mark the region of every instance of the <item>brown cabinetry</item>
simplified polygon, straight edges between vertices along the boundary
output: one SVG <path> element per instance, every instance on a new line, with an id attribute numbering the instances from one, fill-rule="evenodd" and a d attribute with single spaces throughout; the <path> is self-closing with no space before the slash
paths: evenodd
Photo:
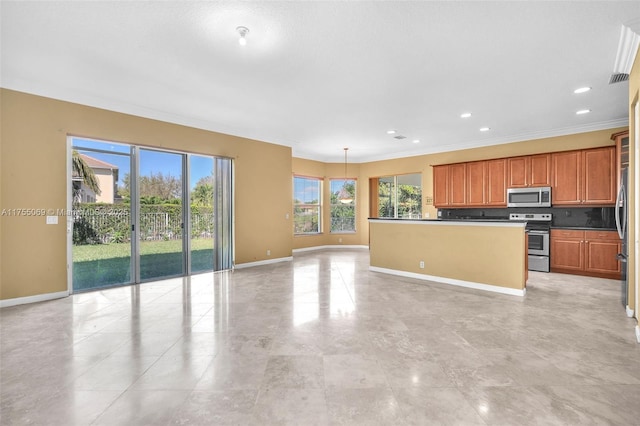
<path id="1" fill-rule="evenodd" d="M 616 183 L 615 170 L 615 147 L 604 147 L 594 149 L 556 153 L 552 154 L 552 173 L 553 177 L 552 188 L 552 205 L 611 205 L 615 203 L 615 187 Z"/>
<path id="2" fill-rule="evenodd" d="M 466 163 L 466 205 L 471 206 L 481 206 L 485 205 L 486 180 L 487 170 L 486 168 L 487 164 L 483 161 Z"/>
<path id="3" fill-rule="evenodd" d="M 443 165 L 439 166 L 433 166 L 433 185 L 434 207 L 445 207 L 449 206 L 449 165 Z"/>
<path id="4" fill-rule="evenodd" d="M 434 207 L 468 207 L 491 206 L 506 206 L 506 159 L 493 160 L 433 166 L 434 194 Z"/>
<path id="5" fill-rule="evenodd" d="M 558 230 L 552 229 L 550 233 L 550 266 L 553 272 L 560 269 L 566 271 L 584 271 L 585 260 L 584 259 L 584 231 L 562 230 Z"/>
<path id="6" fill-rule="evenodd" d="M 508 188 L 545 186 L 549 186 L 551 181 L 551 158 L 550 154 L 541 154 L 537 155 L 508 158 Z"/>
<path id="7" fill-rule="evenodd" d="M 621 242 L 616 231 L 585 231 L 585 252 L 586 261 L 585 270 L 588 272 L 608 274 L 614 274 L 617 278 L 621 271 L 620 261 L 617 260 L 617 254 L 621 252 Z"/>
<path id="8" fill-rule="evenodd" d="M 458 164 L 453 164 L 449 165 L 449 205 L 455 207 L 461 207 L 466 205 L 466 164 L 462 163 Z"/>
<path id="9" fill-rule="evenodd" d="M 507 204 L 506 194 L 507 176 L 507 159 L 494 160 L 486 161 L 486 169 L 487 173 L 486 180 L 486 204 L 492 206 L 506 206 Z"/>
<path id="10" fill-rule="evenodd" d="M 616 257 L 622 247 L 616 231 L 594 231 L 559 229 L 552 229 L 550 237 L 551 242 L 550 253 L 550 264 L 552 272 L 560 272 L 603 277 L 616 279 L 620 277 L 620 263 Z"/>
<path id="11" fill-rule="evenodd" d="M 552 206 L 568 206 L 585 205 L 606 206 L 615 204 L 617 180 L 616 171 L 616 147 L 609 147 L 516 157 L 510 158 L 433 166 L 433 182 L 434 206 L 438 208 L 467 207 L 507 207 L 506 188 L 552 186 Z"/>
<path id="12" fill-rule="evenodd" d="M 466 163 L 434 166 L 433 170 L 434 182 L 434 207 L 463 207 L 467 205 L 467 190 L 466 167 Z"/>

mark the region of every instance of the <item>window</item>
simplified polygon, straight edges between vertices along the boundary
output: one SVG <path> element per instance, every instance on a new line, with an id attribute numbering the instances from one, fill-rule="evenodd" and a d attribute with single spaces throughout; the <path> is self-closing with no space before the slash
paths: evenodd
<path id="1" fill-rule="evenodd" d="M 388 176 L 371 179 L 371 189 L 372 193 L 371 200 L 371 210 L 372 216 L 384 218 L 391 218 L 414 219 L 422 217 L 422 178 L 420 173 L 395 176 Z"/>
<path id="2" fill-rule="evenodd" d="M 339 233 L 344 232 L 355 232 L 355 216 L 356 194 L 356 181 L 352 179 L 331 179 L 330 184 L 331 198 L 330 202 L 331 232 Z"/>
<path id="3" fill-rule="evenodd" d="M 320 219 L 321 215 L 321 186 L 322 180 L 317 178 L 304 177 L 294 176 L 294 234 L 298 235 L 305 234 L 315 234 L 321 232 L 321 223 Z"/>

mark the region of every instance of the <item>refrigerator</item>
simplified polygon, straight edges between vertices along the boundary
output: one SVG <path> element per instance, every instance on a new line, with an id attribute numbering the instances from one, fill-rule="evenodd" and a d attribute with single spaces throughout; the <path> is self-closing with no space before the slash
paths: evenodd
<path id="1" fill-rule="evenodd" d="M 629 136 L 622 138 L 621 142 L 619 155 L 620 167 L 620 180 L 619 189 L 616 201 L 615 212 L 616 227 L 621 241 L 621 253 L 616 254 L 621 263 L 621 272 L 622 276 L 621 287 L 621 301 L 626 310 L 628 303 L 627 297 L 628 293 L 628 264 L 627 260 L 628 254 L 628 176 L 629 154 Z"/>

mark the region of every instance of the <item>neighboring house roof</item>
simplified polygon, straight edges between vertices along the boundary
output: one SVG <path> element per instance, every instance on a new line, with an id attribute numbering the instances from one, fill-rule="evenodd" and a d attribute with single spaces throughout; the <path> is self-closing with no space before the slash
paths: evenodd
<path id="1" fill-rule="evenodd" d="M 118 169 L 118 167 L 109 163 L 102 161 L 84 154 L 80 154 L 80 157 L 85 161 L 88 166 L 94 169 Z"/>

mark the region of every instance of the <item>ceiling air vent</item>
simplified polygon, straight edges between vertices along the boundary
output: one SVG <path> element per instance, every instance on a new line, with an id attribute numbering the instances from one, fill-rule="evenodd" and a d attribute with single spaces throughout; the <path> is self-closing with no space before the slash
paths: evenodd
<path id="1" fill-rule="evenodd" d="M 401 140 L 406 138 L 407 137 L 402 135 L 401 135 L 394 136 L 394 140 L 395 139 Z"/>
<path id="2" fill-rule="evenodd" d="M 609 84 L 613 84 L 621 82 L 628 81 L 629 77 L 629 74 L 625 73 L 615 73 L 611 75 L 610 79 Z"/>

